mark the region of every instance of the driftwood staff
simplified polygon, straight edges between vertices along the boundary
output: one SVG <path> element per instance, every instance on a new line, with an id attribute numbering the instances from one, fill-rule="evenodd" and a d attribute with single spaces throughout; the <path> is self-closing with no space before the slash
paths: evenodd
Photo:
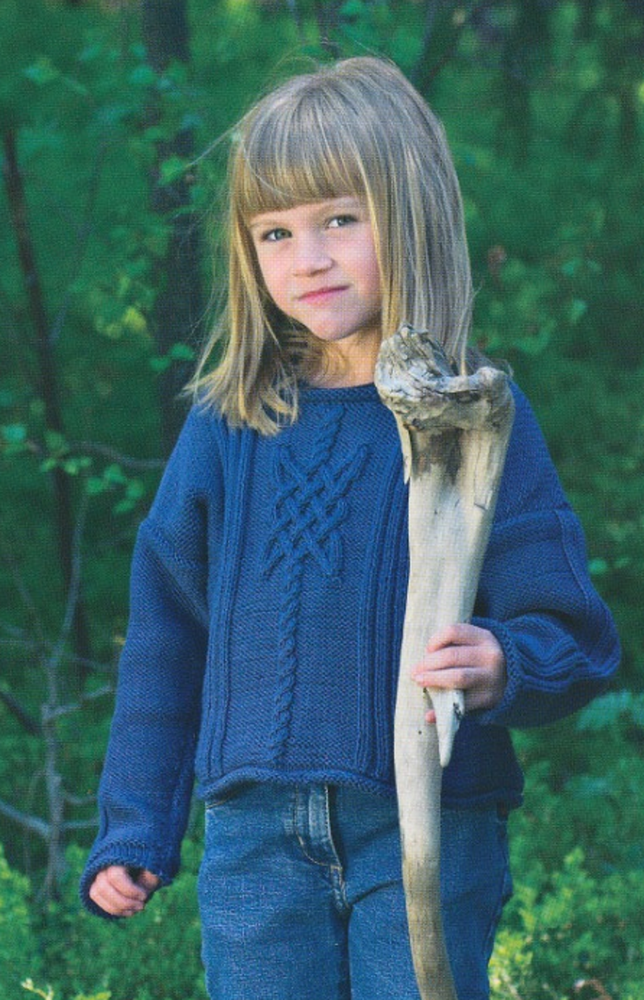
<path id="1" fill-rule="evenodd" d="M 440 903 L 440 800 L 442 769 L 449 762 L 454 738 L 464 711 L 462 692 L 429 690 L 437 725 L 426 724 L 427 701 L 411 676 L 413 668 L 422 660 L 428 640 L 442 627 L 469 620 L 472 613 L 515 409 L 506 374 L 486 361 L 470 374 L 459 374 L 429 334 L 405 326 L 382 344 L 376 370 L 376 382 L 381 398 L 396 416 L 409 486 L 409 536 L 410 570 L 395 718 L 395 769 L 402 844 L 403 878 L 414 967 L 422 1000 L 457 1000 L 443 936 Z"/>

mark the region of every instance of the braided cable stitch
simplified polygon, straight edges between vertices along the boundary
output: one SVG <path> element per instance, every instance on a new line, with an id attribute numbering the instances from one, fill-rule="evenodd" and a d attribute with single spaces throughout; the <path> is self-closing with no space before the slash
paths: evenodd
<path id="1" fill-rule="evenodd" d="M 297 636 L 305 564 L 307 559 L 313 562 L 326 578 L 339 578 L 343 550 L 340 526 L 348 512 L 347 494 L 362 470 L 367 456 L 367 446 L 361 446 L 338 460 L 334 453 L 346 407 L 338 405 L 329 408 L 324 415 L 310 453 L 297 460 L 287 444 L 278 448 L 274 469 L 275 495 L 273 527 L 265 549 L 263 575 L 267 578 L 280 564 L 284 564 L 284 587 L 281 593 L 276 694 L 269 748 L 275 761 L 284 754 L 289 737 L 292 705 L 297 676 Z"/>

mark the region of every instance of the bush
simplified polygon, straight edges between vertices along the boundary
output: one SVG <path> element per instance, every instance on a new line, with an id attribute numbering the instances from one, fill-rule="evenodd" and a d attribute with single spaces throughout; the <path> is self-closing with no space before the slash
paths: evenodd
<path id="1" fill-rule="evenodd" d="M 539 733 L 515 734 L 515 741 L 527 772 L 526 805 L 511 818 L 512 865 L 515 877 L 515 896 L 507 908 L 490 969 L 494 1000 L 595 1000 L 601 994 L 589 984 L 597 981 L 612 1000 L 637 1000 L 644 980 L 644 911 L 640 903 L 644 892 L 644 812 L 643 806 L 644 766 L 640 750 L 644 720 L 643 696 L 614 691 L 595 701 L 575 717 Z M 584 981 L 588 986 L 575 991 L 575 984 Z M 547 735 L 548 751 L 543 750 Z"/>
<path id="2" fill-rule="evenodd" d="M 39 968 L 29 912 L 29 883 L 26 877 L 10 869 L 0 843 L 0 996 L 5 1000 L 11 1000 L 22 995 L 20 987 L 21 980 L 27 975 L 37 973 Z"/>
<path id="3" fill-rule="evenodd" d="M 623 1000 L 636 1000 L 644 978 L 644 912 L 640 903 L 644 892 L 644 871 L 635 871 L 595 877 L 588 873 L 582 849 L 576 849 L 566 857 L 561 870 L 543 878 L 539 884 L 522 883 L 517 886 L 508 917 L 508 925 L 499 932 L 491 967 L 491 980 L 496 1000 L 539 997 L 565 1000 L 572 995 L 574 984 L 582 980 L 601 982 L 609 996 Z"/>
<path id="4" fill-rule="evenodd" d="M 22 983 L 22 988 L 29 993 L 38 997 L 42 1000 L 56 1000 L 56 993 L 50 985 L 41 988 L 30 979 L 28 979 Z M 111 1000 L 111 995 L 109 991 L 92 994 L 91 996 L 78 994 L 73 1000 Z"/>

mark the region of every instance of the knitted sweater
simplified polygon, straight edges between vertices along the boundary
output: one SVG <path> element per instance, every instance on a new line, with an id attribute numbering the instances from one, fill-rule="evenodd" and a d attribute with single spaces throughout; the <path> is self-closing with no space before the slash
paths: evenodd
<path id="1" fill-rule="evenodd" d="M 130 623 L 120 666 L 115 713 L 99 795 L 101 827 L 82 880 L 82 896 L 91 910 L 104 915 L 87 897 L 98 870 L 113 863 L 148 868 L 168 884 L 177 871 L 195 772 L 200 798 L 210 799 L 242 782 L 337 783 L 394 795 L 393 715 L 408 573 L 407 494 L 395 421 L 371 385 L 340 389 L 302 389 L 300 419 L 271 438 L 247 429 L 233 430 L 212 409 L 195 408 L 188 418 L 150 512 L 139 531 L 132 569 Z M 506 727 L 547 723 L 579 708 L 604 688 L 618 664 L 618 644 L 611 617 L 589 581 L 581 529 L 568 504 L 527 400 L 515 389 L 517 411 L 473 622 L 494 632 L 506 655 L 508 680 L 503 699 L 492 710 L 469 715 L 463 720 L 443 782 L 444 805 L 475 808 L 491 803 L 520 804 L 522 777 Z"/>

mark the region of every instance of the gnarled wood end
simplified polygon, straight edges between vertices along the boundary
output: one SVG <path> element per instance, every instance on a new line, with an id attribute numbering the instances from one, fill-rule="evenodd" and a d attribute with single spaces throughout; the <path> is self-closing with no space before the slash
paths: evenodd
<path id="1" fill-rule="evenodd" d="M 417 330 L 404 324 L 396 333 L 382 343 L 376 367 L 375 380 L 382 401 L 406 427 L 440 434 L 450 428 L 463 430 L 488 428 L 492 429 L 504 423 L 513 408 L 507 373 L 482 357 L 474 371 L 460 374 L 455 362 L 448 359 L 441 345 L 426 331 Z"/>

